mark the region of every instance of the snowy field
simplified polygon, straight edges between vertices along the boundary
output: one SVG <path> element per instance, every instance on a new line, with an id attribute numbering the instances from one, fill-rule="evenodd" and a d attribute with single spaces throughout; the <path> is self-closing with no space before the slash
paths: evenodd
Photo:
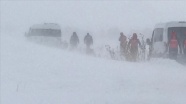
<path id="1" fill-rule="evenodd" d="M 1 37 L 1 104 L 186 104 L 186 68 L 174 61 L 163 59 L 155 59 L 148 62 L 134 63 L 122 61 L 117 61 L 101 58 L 89 56 L 75 52 L 69 52 L 68 50 L 64 50 L 38 45 L 27 41 L 23 38 L 17 38 L 2 34 Z"/>
<path id="2" fill-rule="evenodd" d="M 164 59 L 153 59 L 148 62 L 142 62 L 136 63 L 112 60 L 107 57 L 109 55 L 103 50 L 104 45 L 108 44 L 115 48 L 119 45 L 119 33 L 122 32 L 128 37 L 135 33 L 141 33 L 145 35 L 145 38 L 150 38 L 155 24 L 163 22 L 174 21 L 185 21 L 186 11 L 186 1 L 168 1 L 146 0 L 142 1 L 134 0 L 83 0 L 20 0 L 0 0 L 0 84 L 0 104 L 186 104 L 186 67 L 172 60 Z M 68 42 L 73 32 L 76 31 L 80 39 L 80 49 L 83 49 L 83 38 L 88 32 L 93 36 L 95 52 L 100 53 L 102 57 L 94 57 L 83 54 L 82 50 L 74 52 L 57 48 L 40 45 L 27 41 L 24 36 L 25 32 L 29 31 L 30 26 L 41 23 L 56 23 L 60 25 L 62 30 L 62 40 Z"/>

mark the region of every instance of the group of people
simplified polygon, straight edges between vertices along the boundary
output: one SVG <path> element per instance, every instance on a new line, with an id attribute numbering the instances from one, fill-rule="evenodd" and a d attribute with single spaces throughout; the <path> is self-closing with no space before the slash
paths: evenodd
<path id="1" fill-rule="evenodd" d="M 120 51 L 121 55 L 122 55 L 131 61 L 137 61 L 138 53 L 138 46 L 141 46 L 141 44 L 138 38 L 136 33 L 134 33 L 132 37 L 129 41 L 128 43 L 127 38 L 123 33 L 122 31 L 120 34 L 119 42 L 120 40 Z M 71 49 L 73 49 L 77 48 L 77 47 L 79 43 L 79 38 L 76 32 L 73 32 L 73 33 L 70 39 L 70 45 Z M 90 52 L 91 50 L 90 46 L 93 45 L 93 40 L 92 36 L 88 33 L 87 34 L 84 38 L 84 42 L 86 46 L 86 52 Z"/>
<path id="2" fill-rule="evenodd" d="M 142 49 L 143 47 L 140 42 L 136 33 L 133 33 L 132 37 L 131 37 L 128 42 L 127 40 L 128 40 L 126 36 L 125 36 L 123 32 L 121 32 L 120 35 L 119 39 L 120 43 L 120 51 L 121 55 L 125 57 L 125 59 L 132 61 L 137 61 L 139 53 L 139 49 L 137 48 L 141 48 Z M 178 55 L 179 43 L 177 39 L 176 33 L 174 32 L 173 31 L 170 35 L 170 37 L 169 41 L 167 45 L 167 50 L 169 54 L 169 58 L 174 59 L 176 59 L 177 55 Z M 87 34 L 84 38 L 84 42 L 86 46 L 86 50 L 88 53 L 91 49 L 90 46 L 93 45 L 93 40 L 92 36 L 88 33 Z M 79 39 L 76 32 L 73 32 L 73 35 L 71 36 L 70 41 L 71 49 L 73 49 L 77 47 L 79 43 Z M 185 38 L 183 51 L 186 56 L 186 40 Z M 151 55 L 151 50 L 149 48 L 150 53 L 148 54 Z"/>
<path id="3" fill-rule="evenodd" d="M 120 43 L 120 52 L 122 56 L 123 56 L 128 60 L 133 61 L 137 61 L 138 55 L 138 48 L 141 47 L 141 44 L 138 38 L 136 33 L 133 33 L 133 37 L 132 35 L 131 40 L 130 38 L 128 43 L 127 38 L 126 36 L 125 36 L 123 32 L 121 32 L 120 35 L 119 39 Z"/>
<path id="4" fill-rule="evenodd" d="M 77 48 L 77 47 L 79 43 L 79 38 L 76 32 L 73 32 L 73 33 L 70 39 L 70 43 L 71 49 L 73 49 Z M 93 40 L 92 36 L 88 33 L 87 34 L 84 38 L 84 42 L 86 46 L 87 52 L 91 50 L 90 47 L 92 44 L 93 46 Z"/>

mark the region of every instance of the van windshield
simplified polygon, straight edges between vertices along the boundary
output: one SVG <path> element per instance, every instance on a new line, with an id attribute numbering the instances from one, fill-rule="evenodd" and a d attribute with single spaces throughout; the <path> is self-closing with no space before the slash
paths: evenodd
<path id="1" fill-rule="evenodd" d="M 47 29 L 33 29 L 30 31 L 30 35 L 33 36 L 42 36 L 55 37 L 61 37 L 61 30 Z"/>
<path id="2" fill-rule="evenodd" d="M 172 34 L 173 30 L 176 34 L 177 39 L 179 44 L 180 49 L 182 50 L 184 45 L 183 46 L 184 41 L 186 38 L 186 27 L 171 27 L 169 28 L 168 29 L 168 39 L 170 40 L 171 36 L 171 32 Z"/>

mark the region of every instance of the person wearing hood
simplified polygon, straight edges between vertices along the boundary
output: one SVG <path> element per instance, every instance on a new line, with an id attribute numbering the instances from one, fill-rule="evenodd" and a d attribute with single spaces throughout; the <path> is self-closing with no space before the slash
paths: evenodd
<path id="1" fill-rule="evenodd" d="M 84 42 L 86 45 L 87 49 L 90 49 L 90 47 L 93 43 L 93 39 L 91 35 L 88 33 L 87 34 L 84 38 Z"/>
<path id="2" fill-rule="evenodd" d="M 79 39 L 76 32 L 73 32 L 73 34 L 70 39 L 70 44 L 72 49 L 77 48 L 77 47 L 79 43 Z"/>
<path id="3" fill-rule="evenodd" d="M 130 50 L 131 61 L 137 61 L 138 53 L 138 46 L 142 47 L 141 46 L 141 44 L 138 38 L 137 39 L 137 34 L 135 33 L 133 33 L 133 35 L 131 39 L 129 41 L 128 46 L 129 52 Z"/>

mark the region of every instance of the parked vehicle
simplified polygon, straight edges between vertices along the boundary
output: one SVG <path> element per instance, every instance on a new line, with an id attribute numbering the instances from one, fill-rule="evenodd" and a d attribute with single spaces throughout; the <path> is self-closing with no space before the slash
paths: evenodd
<path id="1" fill-rule="evenodd" d="M 151 42 L 147 42 L 151 45 L 151 49 L 152 49 L 150 54 L 155 57 L 166 57 L 171 53 L 170 51 L 170 47 L 169 47 L 172 40 L 170 39 L 172 39 L 172 35 L 174 34 L 176 41 L 175 43 L 174 41 L 175 45 L 177 41 L 178 45 L 178 50 L 177 55 L 183 55 L 184 53 L 184 42 L 186 38 L 186 22 L 184 21 L 174 21 L 172 22 L 162 23 L 155 25 L 155 28 L 154 28 L 151 40 Z"/>
<path id="2" fill-rule="evenodd" d="M 41 44 L 45 44 L 55 46 L 60 46 L 62 44 L 61 37 L 62 37 L 61 33 L 61 29 L 59 25 L 54 23 L 46 23 L 42 24 L 36 24 L 30 27 L 29 32 L 24 35 L 30 40 Z"/>

